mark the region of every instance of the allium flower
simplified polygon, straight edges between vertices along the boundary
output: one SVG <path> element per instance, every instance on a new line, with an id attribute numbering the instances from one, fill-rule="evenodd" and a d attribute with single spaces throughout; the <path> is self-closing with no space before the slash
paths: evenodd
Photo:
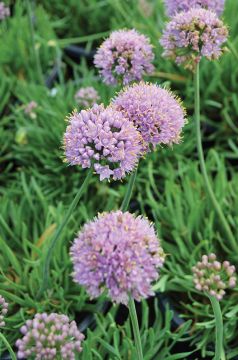
<path id="1" fill-rule="evenodd" d="M 5 325 L 5 323 L 4 318 L 8 311 L 8 304 L 4 298 L 0 295 L 0 327 L 6 326 Z"/>
<path id="2" fill-rule="evenodd" d="M 183 11 L 188 11 L 192 8 L 202 8 L 213 11 L 219 16 L 221 15 L 224 9 L 224 6 L 225 0 L 165 0 L 166 11 L 167 11 L 168 16 L 173 16 L 177 13 Z"/>
<path id="3" fill-rule="evenodd" d="M 222 21 L 218 18 L 216 14 L 208 10 L 194 8 L 187 12 L 182 12 L 175 15 L 167 25 L 160 42 L 164 49 L 163 56 L 173 59 L 177 64 L 181 64 L 186 68 L 193 70 L 198 62 L 200 61 L 203 56 L 210 60 L 219 58 L 222 53 L 222 44 L 226 41 L 228 34 L 228 30 Z"/>
<path id="4" fill-rule="evenodd" d="M 4 2 L 0 2 L 0 20 L 4 20 L 5 18 L 10 16 L 10 11 L 9 7 L 4 4 Z"/>
<path id="5" fill-rule="evenodd" d="M 145 36 L 133 29 L 131 30 L 121 30 L 112 32 L 109 38 L 104 41 L 95 55 L 94 62 L 104 80 L 105 83 L 114 85 L 118 83 L 122 83 L 125 85 L 135 80 L 141 80 L 144 74 L 153 72 L 153 67 L 152 63 L 154 56 L 149 39 Z"/>
<path id="6" fill-rule="evenodd" d="M 22 339 L 17 339 L 16 346 L 18 347 L 18 351 L 17 355 L 19 359 L 25 358 L 29 359 L 30 358 L 37 360 L 56 359 L 71 360 L 76 359 L 75 353 L 82 351 L 81 342 L 84 338 L 84 336 L 77 328 L 75 321 L 70 322 L 68 316 L 55 313 L 48 314 L 44 313 L 39 313 L 34 316 L 33 320 L 27 320 L 25 325 L 21 327 L 20 331 L 24 335 Z"/>
<path id="7" fill-rule="evenodd" d="M 38 104 L 34 101 L 29 102 L 27 105 L 26 105 L 24 110 L 25 114 L 29 116 L 33 119 L 36 118 L 36 115 L 34 111 L 38 106 Z"/>
<path id="8" fill-rule="evenodd" d="M 158 273 L 157 269 L 163 265 L 164 259 L 164 254 L 157 237 L 153 226 L 146 219 L 141 216 L 137 217 L 127 212 L 116 211 L 99 215 L 94 221 L 87 223 L 74 241 L 70 251 L 74 267 L 74 280 L 81 285 L 85 286 L 89 294 L 93 297 L 98 297 L 105 289 L 114 302 L 128 304 L 128 294 L 138 301 L 153 294 L 151 287 L 151 283 L 158 278 Z"/>
<path id="9" fill-rule="evenodd" d="M 69 124 L 64 135 L 65 151 L 67 161 L 72 165 L 80 165 L 84 168 L 89 168 L 93 166 L 96 173 L 100 175 L 100 180 L 112 178 L 116 180 L 125 177 L 127 173 L 133 170 L 136 166 L 142 150 L 140 133 L 137 130 L 121 113 L 109 107 L 105 109 L 102 105 L 94 105 L 92 109 L 87 110 L 83 110 L 79 113 L 73 113 L 69 120 Z"/>
<path id="10" fill-rule="evenodd" d="M 150 142 L 154 147 L 158 144 L 166 144 L 179 143 L 181 131 L 185 123 L 185 112 L 181 105 L 180 100 L 175 98 L 175 96 L 170 92 L 154 84 L 146 83 L 141 82 L 141 83 L 133 85 L 122 90 L 114 100 L 113 105 L 118 110 L 122 112 L 124 116 L 134 123 L 138 127 L 143 139 L 147 145 L 146 148 L 148 151 Z"/>
<path id="11" fill-rule="evenodd" d="M 142 15 L 146 17 L 150 17 L 152 15 L 153 11 L 153 6 L 151 2 L 149 1 L 151 0 L 138 0 L 138 8 Z"/>
<path id="12" fill-rule="evenodd" d="M 235 266 L 231 265 L 227 260 L 222 263 L 218 262 L 216 258 L 216 255 L 212 253 L 212 254 L 202 256 L 202 261 L 197 263 L 197 265 L 192 268 L 193 272 L 193 278 L 196 289 L 200 291 L 206 292 L 211 295 L 216 297 L 220 302 L 225 294 L 225 289 L 235 287 L 236 283 L 235 270 L 236 272 Z"/>
<path id="13" fill-rule="evenodd" d="M 80 105 L 86 108 L 90 107 L 96 103 L 99 99 L 100 101 L 100 97 L 96 89 L 92 87 L 83 87 L 85 88 L 81 88 L 75 95 L 75 99 L 79 105 Z"/>

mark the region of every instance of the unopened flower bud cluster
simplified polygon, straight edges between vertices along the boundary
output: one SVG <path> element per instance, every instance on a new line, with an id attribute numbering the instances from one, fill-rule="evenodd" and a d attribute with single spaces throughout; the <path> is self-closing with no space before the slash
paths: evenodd
<path id="1" fill-rule="evenodd" d="M 231 265 L 227 260 L 222 263 L 218 261 L 215 254 L 211 253 L 211 254 L 202 256 L 202 261 L 197 263 L 197 265 L 193 267 L 193 271 L 194 283 L 197 290 L 206 292 L 211 295 L 216 297 L 219 302 L 223 298 L 226 289 L 235 287 L 236 283 L 235 270 L 236 272 L 235 266 Z"/>

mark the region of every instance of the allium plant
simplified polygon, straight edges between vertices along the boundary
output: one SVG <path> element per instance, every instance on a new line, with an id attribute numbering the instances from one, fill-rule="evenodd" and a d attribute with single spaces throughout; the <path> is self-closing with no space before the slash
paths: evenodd
<path id="1" fill-rule="evenodd" d="M 10 16 L 10 11 L 9 7 L 4 4 L 4 2 L 0 2 L 0 20 L 4 20 L 5 18 Z"/>
<path id="2" fill-rule="evenodd" d="M 178 64 L 183 66 L 191 70 L 195 70 L 196 66 L 200 61 L 203 56 L 210 60 L 219 58 L 223 52 L 222 47 L 227 39 L 228 34 L 228 30 L 223 21 L 219 19 L 215 13 L 209 10 L 193 8 L 187 12 L 182 12 L 175 15 L 167 25 L 160 42 L 164 49 L 163 56 L 164 56 L 173 60 Z"/>
<path id="3" fill-rule="evenodd" d="M 155 84 L 141 82 L 138 84 L 134 84 L 122 90 L 114 100 L 113 105 L 117 110 L 121 111 L 126 118 L 132 122 L 139 130 L 144 141 L 145 150 L 149 150 L 151 145 L 154 147 L 159 144 L 165 144 L 169 145 L 180 142 L 182 129 L 185 123 L 185 111 L 182 106 L 180 99 L 176 98 L 173 93 L 165 89 L 161 88 Z"/>
<path id="4" fill-rule="evenodd" d="M 8 304 L 4 298 L 0 294 L 0 327 L 6 326 L 5 325 L 4 317 L 6 316 L 6 315 L 8 311 Z"/>
<path id="5" fill-rule="evenodd" d="M 217 261 L 216 255 L 212 253 L 212 254 L 202 256 L 202 261 L 197 263 L 197 265 L 193 267 L 193 273 L 194 283 L 197 290 L 205 292 L 213 296 L 215 296 L 218 301 L 222 300 L 222 299 L 225 294 L 225 289 L 229 288 L 233 288 L 236 284 L 236 277 L 234 276 L 236 271 L 235 266 L 231 265 L 228 261 L 221 262 Z"/>
<path id="6" fill-rule="evenodd" d="M 100 97 L 97 91 L 94 87 L 82 87 L 76 92 L 75 97 L 76 102 L 81 106 L 85 108 L 91 107 L 92 106 L 100 100 Z"/>
<path id="7" fill-rule="evenodd" d="M 134 169 L 137 165 L 138 160 L 141 155 L 142 150 L 140 134 L 131 122 L 124 117 L 122 113 L 110 107 L 105 109 L 103 105 L 94 105 L 92 109 L 87 110 L 83 110 L 79 113 L 73 113 L 69 119 L 69 123 L 64 136 L 65 152 L 67 161 L 72 165 L 79 165 L 83 168 L 88 168 L 93 167 L 96 173 L 100 175 L 100 180 L 113 178 L 114 179 L 122 179 L 128 173 Z"/>
<path id="8" fill-rule="evenodd" d="M 121 30 L 112 32 L 109 38 L 104 41 L 97 51 L 94 60 L 94 64 L 99 70 L 101 76 L 102 76 L 105 83 L 115 85 L 119 83 L 126 85 L 133 81 L 141 80 L 143 75 L 153 72 L 153 67 L 152 63 L 154 56 L 149 39 L 145 36 L 139 33 L 134 29 L 131 30 Z"/>
<path id="9" fill-rule="evenodd" d="M 220 360 L 225 358 L 224 350 L 223 345 L 224 340 L 223 327 L 223 319 L 221 310 L 219 301 L 220 302 L 225 294 L 225 290 L 228 288 L 232 288 L 236 286 L 235 266 L 231 265 L 228 261 L 221 262 L 217 261 L 217 258 L 215 254 L 211 253 L 211 254 L 202 256 L 202 261 L 198 262 L 197 265 L 193 267 L 193 277 L 195 286 L 197 290 L 202 291 L 207 295 L 210 300 L 213 309 L 214 315 L 215 320 L 216 332 L 215 355 L 214 360 Z"/>
<path id="10" fill-rule="evenodd" d="M 23 338 L 17 340 L 16 345 L 18 347 L 18 351 L 17 355 L 19 359 L 27 358 L 36 360 L 55 359 L 72 360 L 76 359 L 76 354 L 82 351 L 81 343 L 84 338 L 84 336 L 77 328 L 75 321 L 70 322 L 68 316 L 55 313 L 48 314 L 44 313 L 37 313 L 32 320 L 27 320 L 25 325 L 21 327 L 20 331 L 23 335 Z"/>
<path id="11" fill-rule="evenodd" d="M 213 11 L 219 16 L 221 15 L 224 9 L 224 6 L 225 0 L 165 0 L 166 11 L 169 17 L 170 16 L 174 16 L 176 13 L 184 11 L 188 11 L 192 8 L 202 8 Z"/>
<path id="12" fill-rule="evenodd" d="M 104 213 L 85 225 L 74 241 L 70 251 L 74 269 L 73 275 L 74 281 L 85 287 L 92 298 L 97 297 L 106 290 L 113 302 L 118 303 L 128 304 L 129 296 L 138 301 L 154 294 L 151 288 L 151 283 L 159 278 L 158 269 L 163 265 L 164 259 L 164 254 L 157 237 L 153 226 L 148 220 L 140 216 L 136 217 L 128 212 L 116 211 L 114 212 Z"/>

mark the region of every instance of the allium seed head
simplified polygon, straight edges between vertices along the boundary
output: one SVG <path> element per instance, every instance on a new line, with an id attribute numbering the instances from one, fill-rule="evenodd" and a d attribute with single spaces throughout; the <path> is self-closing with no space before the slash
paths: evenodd
<path id="1" fill-rule="evenodd" d="M 85 87 L 78 90 L 75 95 L 75 99 L 79 105 L 85 108 L 91 107 L 92 106 L 98 102 L 99 99 L 100 101 L 100 97 L 96 89 L 92 87 Z"/>
<path id="2" fill-rule="evenodd" d="M 96 173 L 100 175 L 100 180 L 113 178 L 114 180 L 121 179 L 136 167 L 137 163 L 142 151 L 141 140 L 140 134 L 131 122 L 126 119 L 123 114 L 110 107 L 105 109 L 102 105 L 94 105 L 92 109 L 87 110 L 83 110 L 79 113 L 73 113 L 69 119 L 69 124 L 64 135 L 65 151 L 67 161 L 72 165 L 79 165 L 85 168 L 89 168 L 93 166 Z"/>
<path id="3" fill-rule="evenodd" d="M 170 16 L 174 16 L 176 13 L 184 11 L 188 11 L 192 8 L 202 8 L 213 11 L 219 16 L 221 15 L 224 9 L 224 6 L 225 0 L 165 0 L 166 11 L 169 17 Z"/>
<path id="4" fill-rule="evenodd" d="M 181 131 L 185 123 L 185 112 L 181 105 L 180 100 L 175 97 L 172 93 L 154 84 L 140 82 L 139 84 L 135 84 L 122 90 L 114 100 L 113 105 L 116 109 L 122 112 L 125 117 L 135 124 L 140 132 L 145 143 L 147 152 L 151 143 L 154 147 L 158 144 L 168 144 L 179 143 Z"/>
<path id="5" fill-rule="evenodd" d="M 182 65 L 186 68 L 193 70 L 200 61 L 203 56 L 210 60 L 217 59 L 222 55 L 222 46 L 227 39 L 228 33 L 228 29 L 215 13 L 209 10 L 193 8 L 187 12 L 182 12 L 175 15 L 167 25 L 160 42 L 164 49 L 163 56 L 167 57 Z"/>
<path id="6" fill-rule="evenodd" d="M 98 49 L 94 59 L 94 63 L 103 78 L 105 83 L 114 85 L 118 83 L 118 82 L 126 85 L 135 80 L 141 80 L 143 75 L 152 72 L 154 68 L 152 64 L 154 57 L 149 39 L 145 36 L 133 29 L 131 30 L 121 30 L 112 32 L 108 39 L 106 39 Z"/>
<path id="7" fill-rule="evenodd" d="M 128 212 L 114 211 L 116 212 L 105 213 L 100 215 L 95 219 L 85 225 L 72 245 L 70 252 L 74 268 L 73 276 L 75 281 L 81 285 L 85 286 L 91 297 L 98 297 L 105 289 L 113 302 L 127 304 L 128 300 L 129 294 L 138 301 L 153 294 L 150 284 L 158 278 L 158 269 L 163 265 L 164 259 L 164 254 L 157 237 L 153 226 L 144 218 L 140 216 L 136 217 Z"/>
<path id="8" fill-rule="evenodd" d="M 202 256 L 202 261 L 197 263 L 197 265 L 192 268 L 195 287 L 197 290 L 206 292 L 211 295 L 216 297 L 220 302 L 225 294 L 225 289 L 234 287 L 236 284 L 236 278 L 234 275 L 235 271 L 235 267 L 231 265 L 227 260 L 222 263 L 216 260 L 216 255 L 212 253 L 212 254 Z"/>
<path id="9" fill-rule="evenodd" d="M 30 358 L 37 360 L 55 359 L 72 360 L 76 359 L 76 354 L 82 351 L 81 343 L 84 338 L 84 336 L 77 328 L 75 321 L 70 322 L 68 316 L 55 313 L 48 314 L 44 313 L 37 313 L 32 320 L 27 320 L 26 324 L 21 327 L 21 333 L 24 335 L 22 339 L 18 339 L 16 343 L 18 350 L 17 354 L 19 359 L 25 358 L 29 359 Z"/>
<path id="10" fill-rule="evenodd" d="M 9 7 L 4 4 L 4 2 L 0 2 L 0 20 L 4 20 L 5 18 L 10 16 L 10 11 Z"/>
<path id="11" fill-rule="evenodd" d="M 6 316 L 6 315 L 8 311 L 8 304 L 4 298 L 0 294 L 0 327 L 6 326 L 5 325 L 4 317 Z"/>

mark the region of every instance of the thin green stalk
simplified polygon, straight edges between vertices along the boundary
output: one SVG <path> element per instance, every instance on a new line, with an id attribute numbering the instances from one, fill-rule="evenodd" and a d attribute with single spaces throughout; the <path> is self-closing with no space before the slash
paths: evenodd
<path id="1" fill-rule="evenodd" d="M 68 222 L 70 218 L 80 199 L 86 190 L 88 186 L 88 184 L 92 175 L 92 169 L 89 169 L 89 170 L 85 179 L 69 208 L 64 217 L 62 222 L 55 233 L 54 237 L 52 239 L 47 252 L 43 266 L 42 283 L 39 291 L 36 298 L 40 298 L 43 292 L 47 289 L 49 277 L 49 269 L 51 260 L 53 253 L 54 250 L 58 240 L 59 239 L 62 232 L 62 231 Z"/>
<path id="2" fill-rule="evenodd" d="M 1 333 L 0 334 L 0 338 L 6 347 L 10 355 L 12 360 L 17 360 L 16 356 L 11 346 L 5 336 Z"/>
<path id="3" fill-rule="evenodd" d="M 124 212 L 127 211 L 132 194 L 137 174 L 137 168 L 130 176 L 130 177 L 126 191 L 126 193 L 121 206 L 121 210 Z"/>
<path id="4" fill-rule="evenodd" d="M 207 296 L 209 297 L 213 310 L 215 319 L 216 333 L 215 355 L 215 356 L 213 360 L 225 360 L 225 358 L 223 346 L 223 321 L 222 314 L 219 301 L 213 296 L 209 295 Z"/>
<path id="5" fill-rule="evenodd" d="M 237 244 L 229 225 L 217 200 L 214 193 L 207 173 L 204 156 L 203 151 L 201 135 L 200 120 L 200 92 L 199 65 L 198 63 L 195 73 L 194 84 L 195 82 L 195 116 L 196 126 L 197 146 L 200 163 L 201 171 L 205 181 L 206 189 L 215 210 L 218 216 L 231 245 L 234 251 L 237 251 Z"/>
<path id="6" fill-rule="evenodd" d="M 30 28 L 30 33 L 32 50 L 34 58 L 36 69 L 36 70 L 40 84 L 44 84 L 44 81 L 43 74 L 40 61 L 39 54 L 35 47 L 35 39 L 33 22 L 32 15 L 32 10 L 30 0 L 28 0 L 26 1 L 27 5 L 27 10 Z"/>
<path id="7" fill-rule="evenodd" d="M 128 306 L 134 335 L 136 351 L 137 351 L 137 360 L 143 360 L 143 355 L 141 341 L 139 328 L 136 310 L 135 305 L 133 298 L 129 295 L 129 302 Z M 127 211 L 129 205 L 133 190 L 137 174 L 137 168 L 130 176 L 130 178 L 127 186 L 126 193 L 121 206 L 121 210 L 124 212 Z"/>
<path id="8" fill-rule="evenodd" d="M 136 310 L 134 301 L 132 297 L 130 296 L 128 305 L 131 321 L 133 329 L 134 336 L 136 349 L 137 353 L 137 360 L 143 360 L 143 354 L 141 342 L 139 327 Z"/>

